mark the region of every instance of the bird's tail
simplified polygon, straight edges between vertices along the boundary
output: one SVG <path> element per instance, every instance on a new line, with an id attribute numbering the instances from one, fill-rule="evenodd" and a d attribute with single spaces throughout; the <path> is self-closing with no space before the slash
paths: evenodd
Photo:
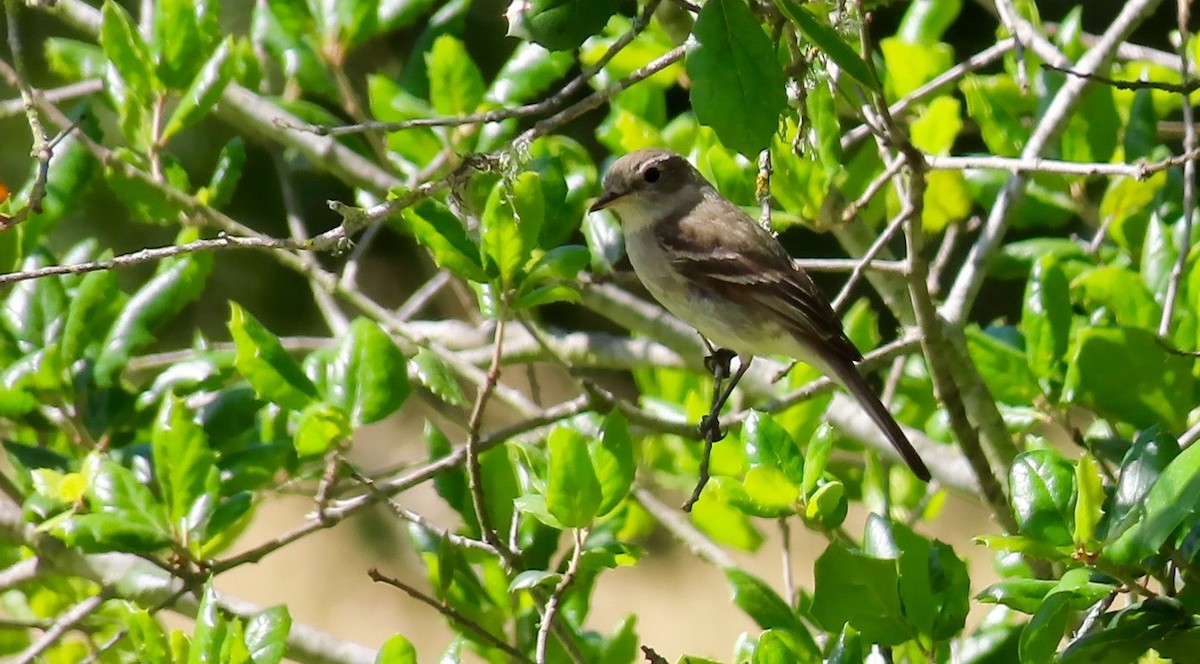
<path id="1" fill-rule="evenodd" d="M 922 480 L 928 482 L 931 478 L 930 472 L 903 432 L 899 425 L 882 403 L 871 386 L 865 380 L 854 365 L 847 361 L 830 362 L 830 368 L 838 381 L 846 387 L 884 434 L 915 475 Z"/>

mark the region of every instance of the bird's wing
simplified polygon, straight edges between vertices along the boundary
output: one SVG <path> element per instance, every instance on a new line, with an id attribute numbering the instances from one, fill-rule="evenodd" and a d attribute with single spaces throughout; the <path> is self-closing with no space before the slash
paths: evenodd
<path id="1" fill-rule="evenodd" d="M 671 258 L 672 264 L 680 274 L 695 284 L 784 323 L 797 338 L 808 343 L 818 350 L 827 349 L 842 359 L 858 363 L 862 358 L 861 353 L 846 336 L 836 315 L 825 297 L 806 273 L 794 265 L 790 256 L 774 237 L 733 204 L 721 199 L 707 199 L 690 211 L 671 220 L 671 225 L 658 232 L 658 240 Z M 714 214 L 723 222 L 716 225 L 701 222 Z"/>

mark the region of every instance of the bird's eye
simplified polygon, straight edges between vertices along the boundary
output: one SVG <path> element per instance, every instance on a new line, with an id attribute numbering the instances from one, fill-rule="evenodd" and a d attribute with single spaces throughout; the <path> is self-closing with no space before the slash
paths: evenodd
<path id="1" fill-rule="evenodd" d="M 646 169 L 643 174 L 644 180 L 648 183 L 653 183 L 659 180 L 662 172 L 656 167 L 653 166 Z"/>

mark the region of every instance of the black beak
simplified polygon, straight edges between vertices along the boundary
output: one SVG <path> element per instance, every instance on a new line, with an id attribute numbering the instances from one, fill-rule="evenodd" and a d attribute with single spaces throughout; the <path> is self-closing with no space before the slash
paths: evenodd
<path id="1" fill-rule="evenodd" d="M 592 213 L 606 208 L 619 199 L 624 196 L 610 191 L 606 191 L 597 199 L 596 199 L 587 212 Z"/>

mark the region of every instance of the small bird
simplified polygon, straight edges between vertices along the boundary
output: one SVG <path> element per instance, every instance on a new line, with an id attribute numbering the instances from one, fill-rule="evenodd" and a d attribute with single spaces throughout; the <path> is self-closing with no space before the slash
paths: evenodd
<path id="1" fill-rule="evenodd" d="M 622 221 L 627 254 L 638 277 L 657 301 L 719 348 L 705 362 L 716 378 L 712 412 L 701 423 L 701 431 L 709 445 L 722 437 L 716 415 L 756 355 L 781 355 L 804 361 L 845 387 L 858 401 L 918 478 L 928 482 L 931 474 L 907 438 L 855 365 L 864 357 L 845 334 L 829 302 L 804 270 L 798 267 L 778 240 L 738 207 L 726 199 L 683 157 L 666 149 L 643 149 L 617 159 L 603 178 L 604 191 L 588 212 L 611 209 Z M 740 358 L 738 370 L 723 394 L 720 387 L 734 353 Z M 701 465 L 701 482 L 706 479 L 707 466 Z"/>

